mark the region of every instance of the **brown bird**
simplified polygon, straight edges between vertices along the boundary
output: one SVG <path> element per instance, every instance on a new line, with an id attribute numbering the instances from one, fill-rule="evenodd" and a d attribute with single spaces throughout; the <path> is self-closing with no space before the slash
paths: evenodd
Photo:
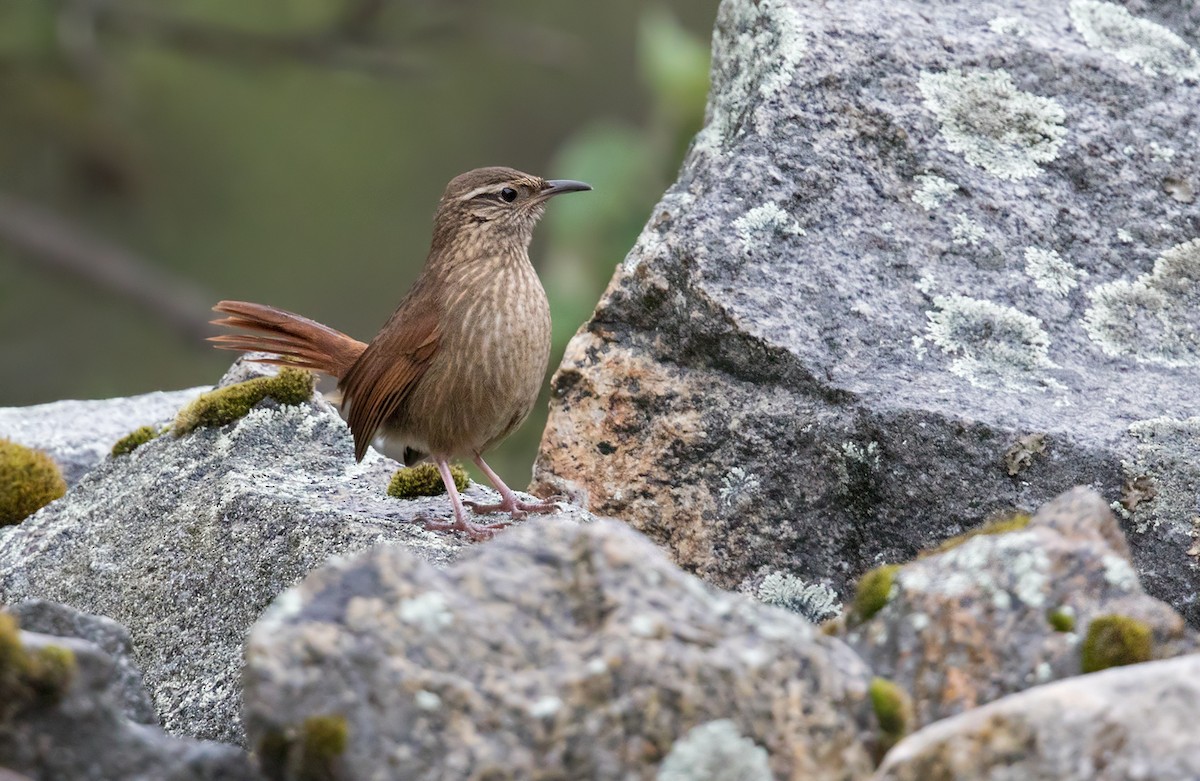
<path id="1" fill-rule="evenodd" d="M 353 434 L 356 460 L 361 461 L 372 441 L 385 453 L 410 466 L 429 458 L 435 463 L 449 495 L 456 519 L 452 522 L 427 522 L 427 528 L 463 530 L 475 539 L 486 539 L 504 524 L 476 524 L 467 518 L 447 463 L 453 457 L 471 457 L 499 492 L 502 501 L 492 505 L 467 504 L 477 513 L 508 512 L 514 520 L 528 513 L 555 510 L 555 502 L 523 502 L 483 460 L 483 453 L 513 432 L 525 419 L 536 402 L 549 360 L 551 336 L 548 300 L 527 253 L 533 229 L 553 195 L 592 189 L 587 183 L 570 180 L 547 180 L 506 167 L 487 167 L 464 173 L 448 183 L 437 209 L 430 251 L 422 272 L 389 320 L 368 345 L 300 315 L 261 304 L 223 300 L 213 310 L 229 315 L 214 324 L 257 332 L 211 337 L 217 348 L 276 354 L 263 362 L 313 369 L 337 378 L 341 411 Z"/>

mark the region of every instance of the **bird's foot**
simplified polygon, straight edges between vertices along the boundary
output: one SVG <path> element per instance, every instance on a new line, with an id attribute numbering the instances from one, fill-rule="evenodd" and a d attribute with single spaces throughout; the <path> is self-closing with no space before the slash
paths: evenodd
<path id="1" fill-rule="evenodd" d="M 561 509 L 557 501 L 549 500 L 537 502 L 525 502 L 513 496 L 498 503 L 486 505 L 471 501 L 463 501 L 476 514 L 485 514 L 501 512 L 507 512 L 513 520 L 519 520 L 523 518 L 529 513 L 548 513 L 555 512 Z"/>
<path id="2" fill-rule="evenodd" d="M 502 522 L 489 524 L 476 524 L 462 517 L 457 517 L 453 520 L 425 519 L 424 524 L 424 529 L 434 531 L 464 531 L 473 541 L 482 541 L 492 539 L 497 531 L 505 528 L 506 524 Z"/>

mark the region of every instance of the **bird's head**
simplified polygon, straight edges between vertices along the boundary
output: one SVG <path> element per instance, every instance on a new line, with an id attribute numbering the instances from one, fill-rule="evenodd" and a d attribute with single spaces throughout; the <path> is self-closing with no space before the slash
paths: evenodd
<path id="1" fill-rule="evenodd" d="M 450 237 L 464 231 L 478 238 L 511 239 L 528 245 L 533 228 L 544 212 L 546 202 L 552 197 L 564 193 L 592 190 L 591 186 L 583 182 L 571 180 L 548 180 L 507 167 L 487 167 L 473 170 L 460 175 L 449 182 L 441 199 L 435 221 L 435 235 Z"/>

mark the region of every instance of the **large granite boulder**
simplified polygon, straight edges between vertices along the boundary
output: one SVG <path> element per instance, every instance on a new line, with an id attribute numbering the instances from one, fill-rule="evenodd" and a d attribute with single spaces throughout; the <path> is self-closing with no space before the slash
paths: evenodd
<path id="1" fill-rule="evenodd" d="M 1197 510 L 1200 428 L 1194 400 L 1200 373 L 1200 76 L 1195 19 L 1178 33 L 1103 0 L 1031 4 L 768 0 L 724 0 L 715 29 L 712 88 L 706 126 L 591 319 L 573 340 L 554 382 L 552 408 L 537 467 L 535 491 L 571 494 L 596 513 L 622 518 L 670 547 L 677 562 L 728 588 L 773 569 L 832 584 L 844 594 L 853 577 L 882 561 L 902 561 L 998 509 L 1035 507 L 1073 485 L 1093 485 L 1118 509 L 1146 589 L 1200 623 Z"/>
<path id="2" fill-rule="evenodd" d="M 108 456 L 115 442 L 143 425 L 159 427 L 170 422 L 179 408 L 209 388 L 199 387 L 175 391 L 159 391 L 128 397 L 97 400 L 67 400 L 31 406 L 0 408 L 0 436 L 47 453 L 59 466 L 68 485 L 73 485 Z"/>
<path id="3" fill-rule="evenodd" d="M 1130 563 L 1128 550 L 1111 512 L 1097 493 L 1080 487 L 1061 496 L 1039 509 L 1035 515 L 997 520 L 981 534 L 946 543 L 947 548 L 898 567 L 884 567 L 865 576 L 839 633 L 873 670 L 911 695 L 916 725 L 928 724 L 1028 688 L 1103 667 L 1161 659 L 1200 651 L 1200 638 L 1170 606 L 1145 594 Z"/>
<path id="4" fill-rule="evenodd" d="M 401 501 L 387 496 L 386 489 L 397 464 L 372 451 L 361 464 L 355 464 L 349 431 L 331 407 L 318 396 L 304 404 L 279 406 L 269 399 L 233 423 L 177 437 L 166 433 L 128 454 L 102 462 L 64 497 L 0 536 L 0 603 L 36 598 L 52 600 L 114 619 L 129 628 L 135 653 L 164 729 L 195 737 L 235 741 L 241 739 L 239 680 L 244 634 L 269 602 L 331 556 L 346 555 L 381 541 L 402 543 L 415 557 L 437 565 L 451 561 L 469 543 L 455 534 L 425 531 L 422 518 L 451 515 L 445 496 Z M 255 373 L 254 365 L 234 367 L 227 380 L 244 380 Z M 477 485 L 468 490 L 480 501 L 493 501 Z M 559 519 L 584 517 L 577 511 L 566 510 Z"/>
<path id="5" fill-rule="evenodd" d="M 81 639 L 16 630 L 11 616 L 0 612 L 0 781 L 11 778 L 32 781 L 254 781 L 261 778 L 246 753 L 232 746 L 169 736 L 157 727 L 131 722 L 123 711 L 127 685 L 115 661 L 97 645 Z M 83 618 L 75 618 L 77 627 L 89 623 Z M 98 626 L 106 620 L 92 616 Z"/>
<path id="6" fill-rule="evenodd" d="M 264 771 L 270 779 L 663 779 L 768 781 L 773 778 L 862 779 L 871 773 L 878 734 L 868 694 L 870 672 L 843 643 L 820 634 L 803 618 L 709 586 L 676 568 L 652 543 L 618 522 L 601 520 L 585 525 L 540 519 L 466 552 L 445 571 L 433 568 L 398 546 L 379 546 L 355 558 L 331 562 L 282 595 L 252 630 L 246 653 L 246 729 Z"/>
<path id="7" fill-rule="evenodd" d="M 1197 747 L 1196 724 L 1200 717 L 1200 655 L 1123 667 L 1038 687 L 934 724 L 906 738 L 890 752 L 872 781 L 940 781 L 1021 779 L 1025 781 L 1129 781 L 1136 778 L 1158 781 L 1192 781 L 1200 776 L 1200 751 Z"/>

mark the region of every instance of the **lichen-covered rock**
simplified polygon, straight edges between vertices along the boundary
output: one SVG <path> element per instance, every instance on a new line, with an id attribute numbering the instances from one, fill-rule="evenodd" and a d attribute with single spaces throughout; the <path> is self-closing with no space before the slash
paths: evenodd
<path id="1" fill-rule="evenodd" d="M 245 632 L 272 599 L 330 556 L 348 554 L 382 541 L 400 542 L 419 558 L 439 564 L 452 560 L 467 542 L 455 534 L 425 531 L 422 518 L 451 516 L 445 497 L 398 501 L 385 493 L 397 464 L 372 451 L 361 464 L 355 464 L 349 429 L 320 397 L 300 405 L 281 406 L 268 399 L 231 424 L 151 440 L 125 456 L 106 460 L 55 504 L 0 537 L 0 603 L 35 598 L 51 600 L 114 619 L 129 628 L 134 650 L 163 727 L 171 732 L 226 741 L 240 740 L 239 674 Z M 226 379 L 242 381 L 265 369 L 239 363 Z M 483 502 L 494 495 L 475 485 L 468 491 Z M 558 519 L 585 517 L 577 511 L 564 510 Z"/>
<path id="2" fill-rule="evenodd" d="M 0 613 L 0 767 L 33 781 L 253 781 L 260 778 L 246 753 L 232 746 L 171 737 L 155 727 L 131 722 L 123 711 L 123 683 L 112 658 L 94 644 L 80 639 L 24 631 L 12 632 L 11 616 Z M 55 660 L 56 673 L 51 686 L 46 675 L 28 695 L 12 689 L 25 673 L 12 670 L 38 660 Z"/>
<path id="3" fill-rule="evenodd" d="M 912 695 L 919 726 L 1040 684 L 1107 667 L 1169 657 L 1200 651 L 1200 638 L 1171 607 L 1145 594 L 1130 563 L 1128 551 L 1112 514 L 1097 493 L 1080 487 L 1043 506 L 1025 526 L 1006 533 L 976 536 L 942 552 L 926 556 L 892 570 L 879 604 L 865 618 L 852 610 L 839 633 L 873 670 Z"/>
<path id="4" fill-rule="evenodd" d="M 535 491 L 573 495 L 599 514 L 622 518 L 670 548 L 678 563 L 727 588 L 772 570 L 835 586 L 845 600 L 854 577 L 884 561 L 902 561 L 1004 508 L 1033 508 L 1073 485 L 1093 485 L 1119 507 L 1145 587 L 1200 624 L 1196 497 L 1200 490 L 1200 418 L 1192 416 L 1200 371 L 1200 119 L 1197 18 L 1163 3 L 1137 4 L 1155 19 L 1102 0 L 1065 0 L 1053 3 L 724 0 L 714 33 L 712 86 L 706 126 L 591 319 L 572 341 L 554 382 L 552 408 L 536 471 Z"/>
<path id="5" fill-rule="evenodd" d="M 1024 781 L 1129 781 L 1137 778 L 1158 781 L 1192 781 L 1200 777 L 1200 752 L 1197 748 L 1196 725 L 1200 718 L 1200 654 L 1126 667 L 1037 687 L 928 726 L 903 740 L 887 756 L 872 781 L 958 781 L 962 779 L 1020 779 Z"/>
<path id="6" fill-rule="evenodd" d="M 110 658 L 113 670 L 112 692 L 118 701 L 125 717 L 136 723 L 158 724 L 154 708 L 143 682 L 141 671 L 133 657 L 132 641 L 126 628 L 111 619 L 85 613 L 65 605 L 38 599 L 32 599 L 5 606 L 4 611 L 14 616 L 24 631 L 61 637 L 73 637 L 91 642 Z"/>
<path id="7" fill-rule="evenodd" d="M 74 485 L 89 471 L 109 456 L 116 442 L 142 426 L 151 426 L 157 430 L 173 419 L 180 407 L 209 388 L 199 387 L 180 391 L 156 392 L 128 397 L 98 400 L 69 400 L 31 406 L 0 408 L 0 436 L 46 452 L 59 466 L 68 485 Z"/>
<path id="8" fill-rule="evenodd" d="M 330 563 L 284 594 L 252 629 L 246 652 L 245 709 L 248 738 L 270 779 L 298 779 L 317 762 L 329 779 L 403 778 L 410 779 L 510 778 L 760 780 L 773 778 L 862 779 L 873 769 L 872 752 L 879 736 L 867 692 L 871 672 L 843 645 L 796 616 L 714 588 L 679 570 L 649 541 L 615 521 L 578 525 L 540 519 L 469 551 L 444 572 L 430 567 L 397 546 L 381 545 L 357 557 Z"/>

